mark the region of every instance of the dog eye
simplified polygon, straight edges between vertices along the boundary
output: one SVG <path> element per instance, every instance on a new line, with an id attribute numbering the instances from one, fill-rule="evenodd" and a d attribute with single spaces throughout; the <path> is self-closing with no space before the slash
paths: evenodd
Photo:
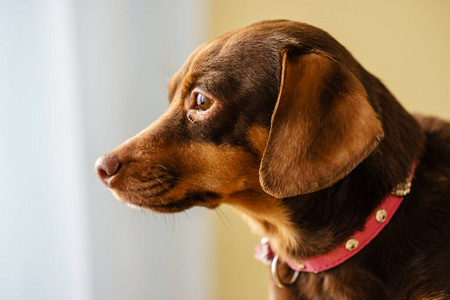
<path id="1" fill-rule="evenodd" d="M 200 93 L 198 93 L 196 97 L 196 107 L 199 111 L 200 112 L 205 112 L 211 108 L 214 103 L 215 102 L 211 99 Z"/>

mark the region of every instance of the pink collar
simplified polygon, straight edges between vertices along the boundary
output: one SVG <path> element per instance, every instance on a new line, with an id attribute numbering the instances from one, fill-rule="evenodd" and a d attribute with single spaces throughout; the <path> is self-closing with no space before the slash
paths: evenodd
<path id="1" fill-rule="evenodd" d="M 412 170 L 408 179 L 405 183 L 399 184 L 382 202 L 371 215 L 367 221 L 363 230 L 355 232 L 353 236 L 348 239 L 344 244 L 324 255 L 312 257 L 298 261 L 286 261 L 290 268 L 299 272 L 308 272 L 317 273 L 329 270 L 341 264 L 355 255 L 374 239 L 378 234 L 389 222 L 402 202 L 403 198 L 409 193 L 416 163 L 414 163 Z M 275 257 L 275 265 L 278 258 L 271 250 L 268 239 L 263 239 L 261 245 L 257 246 L 255 258 L 264 262 L 271 263 Z"/>

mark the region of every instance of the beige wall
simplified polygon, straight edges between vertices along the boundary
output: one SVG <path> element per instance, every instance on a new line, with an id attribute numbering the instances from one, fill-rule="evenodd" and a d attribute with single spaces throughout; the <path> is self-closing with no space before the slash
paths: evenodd
<path id="1" fill-rule="evenodd" d="M 210 0 L 210 21 L 209 36 L 212 38 L 227 31 L 261 20 L 283 18 L 305 22 L 326 30 L 351 51 L 356 58 L 371 72 L 382 80 L 408 110 L 441 116 L 450 119 L 450 1 L 443 0 L 415 1 L 368 1 L 358 0 L 352 1 L 318 0 L 314 1 L 284 0 L 271 1 L 265 0 L 254 1 L 248 0 Z M 227 208 L 222 208 L 223 216 L 217 219 L 217 229 L 219 260 L 217 291 L 217 299 L 225 299 L 242 300 L 267 298 L 267 268 L 252 258 L 254 245 L 259 242 L 259 237 L 252 235 L 246 225 Z"/>

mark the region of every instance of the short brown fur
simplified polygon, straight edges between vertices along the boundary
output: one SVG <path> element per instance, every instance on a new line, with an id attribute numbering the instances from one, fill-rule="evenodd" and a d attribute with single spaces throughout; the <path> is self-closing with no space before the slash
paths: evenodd
<path id="1" fill-rule="evenodd" d="M 118 198 L 132 205 L 160 212 L 171 213 L 182 211 L 196 205 L 214 208 L 222 204 L 232 205 L 259 235 L 269 236 L 273 248 L 282 260 L 293 258 L 299 259 L 324 254 L 345 242 L 354 232 L 363 228 L 367 218 L 393 188 L 407 177 L 413 164 L 418 161 L 410 193 L 386 228 L 357 255 L 335 268 L 318 274 L 302 273 L 292 287 L 284 289 L 271 286 L 271 299 L 450 299 L 450 133 L 450 123 L 433 118 L 410 115 L 380 81 L 361 66 L 345 48 L 324 31 L 306 24 L 282 20 L 257 23 L 229 33 L 199 47 L 188 59 L 169 85 L 170 108 L 158 121 L 102 158 L 97 165 L 98 174 Z M 213 100 L 213 105 L 204 112 L 196 102 L 199 93 Z"/>

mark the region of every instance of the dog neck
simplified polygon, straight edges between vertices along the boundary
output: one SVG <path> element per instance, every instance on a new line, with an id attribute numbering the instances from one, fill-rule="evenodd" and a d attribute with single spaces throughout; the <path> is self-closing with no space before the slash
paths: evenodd
<path id="1" fill-rule="evenodd" d="M 300 272 L 308 272 L 317 273 L 329 270 L 343 263 L 355 255 L 374 239 L 389 222 L 394 215 L 404 198 L 410 191 L 415 168 L 418 163 L 414 163 L 410 175 L 406 181 L 397 185 L 390 194 L 383 199 L 382 203 L 378 206 L 367 220 L 363 229 L 354 233 L 345 243 L 325 254 L 303 259 L 289 259 L 284 262 L 293 270 Z M 270 245 L 269 239 L 263 238 L 260 246 L 256 248 L 257 253 L 254 257 L 266 263 L 272 263 L 272 270 L 275 282 L 279 281 L 276 274 L 278 255 L 273 252 Z"/>
<path id="2" fill-rule="evenodd" d="M 356 232 L 363 229 L 368 218 L 392 190 L 407 177 L 415 160 L 420 158 L 424 150 L 425 138 L 424 132 L 414 117 L 403 108 L 378 79 L 368 73 L 358 75 L 370 77 L 363 81 L 370 83 L 366 87 L 370 101 L 383 124 L 385 137 L 374 151 L 347 176 L 330 187 L 308 194 L 278 200 L 262 191 L 258 183 L 249 184 L 249 189 L 230 196 L 224 202 L 234 207 L 257 235 L 269 237 L 272 249 L 285 261 L 294 261 L 326 254 L 337 248 Z"/>
<path id="3" fill-rule="evenodd" d="M 396 186 L 407 178 L 415 161 L 420 158 L 424 150 L 425 138 L 424 132 L 414 117 L 407 112 L 378 79 L 367 73 L 371 79 L 365 81 L 371 83 L 367 88 L 369 97 L 382 123 L 385 136 L 376 149 L 347 176 L 330 187 L 313 193 L 283 199 L 283 203 L 292 213 L 291 218 L 300 232 L 301 241 L 296 249 L 290 253 L 290 257 L 301 258 L 312 257 L 325 254 L 338 247 L 356 231 L 363 229 L 368 218 L 384 199 Z"/>

